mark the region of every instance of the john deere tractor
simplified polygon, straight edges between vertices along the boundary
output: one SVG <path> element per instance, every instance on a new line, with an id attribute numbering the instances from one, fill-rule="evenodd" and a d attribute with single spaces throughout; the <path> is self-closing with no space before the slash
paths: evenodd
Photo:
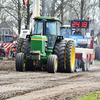
<path id="1" fill-rule="evenodd" d="M 58 71 L 65 71 L 71 73 L 69 72 L 74 72 L 75 56 L 75 46 L 73 41 L 71 40 L 64 40 L 63 36 L 60 36 L 60 25 L 61 23 L 59 19 L 58 18 L 50 17 L 35 17 L 34 19 L 35 21 L 33 30 L 33 34 L 31 35 L 27 35 L 25 40 L 24 40 L 22 53 L 17 53 L 16 58 L 16 70 L 19 71 L 35 70 L 37 69 L 37 66 L 38 64 L 41 66 L 38 66 L 39 67 L 42 69 L 46 69 L 49 73 L 54 73 Z"/>

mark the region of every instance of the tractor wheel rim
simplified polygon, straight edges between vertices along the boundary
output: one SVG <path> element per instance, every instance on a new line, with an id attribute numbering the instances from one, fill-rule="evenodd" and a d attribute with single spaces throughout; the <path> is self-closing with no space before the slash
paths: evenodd
<path id="1" fill-rule="evenodd" d="M 74 70 L 75 58 L 75 46 L 73 44 L 71 54 L 71 69 Z"/>
<path id="2" fill-rule="evenodd" d="M 57 63 L 58 63 L 56 59 L 55 64 L 55 69 L 57 69 Z"/>
<path id="3" fill-rule="evenodd" d="M 24 57 L 23 64 L 24 69 L 25 67 L 25 59 Z"/>
<path id="4" fill-rule="evenodd" d="M 21 50 L 21 54 L 23 49 L 23 45 L 22 43 Z"/>

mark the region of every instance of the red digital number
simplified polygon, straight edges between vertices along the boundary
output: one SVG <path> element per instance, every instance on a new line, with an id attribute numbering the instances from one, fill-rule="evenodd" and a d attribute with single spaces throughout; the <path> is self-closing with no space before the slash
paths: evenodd
<path id="1" fill-rule="evenodd" d="M 82 26 L 80 27 L 87 27 L 87 22 L 82 22 Z"/>
<path id="2" fill-rule="evenodd" d="M 76 22 L 77 27 L 80 27 L 80 22 Z"/>
<path id="3" fill-rule="evenodd" d="M 77 22 L 73 21 L 72 26 L 73 27 L 80 27 L 80 22 Z"/>
<path id="4" fill-rule="evenodd" d="M 75 27 L 76 26 L 76 22 L 74 21 L 73 20 L 72 27 Z"/>

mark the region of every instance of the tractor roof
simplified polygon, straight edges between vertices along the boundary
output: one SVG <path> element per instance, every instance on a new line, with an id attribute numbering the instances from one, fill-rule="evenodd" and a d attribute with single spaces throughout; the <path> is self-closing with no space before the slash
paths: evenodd
<path id="1" fill-rule="evenodd" d="M 55 17 L 50 17 L 42 16 L 38 16 L 33 19 L 43 19 L 50 20 L 61 21 L 59 19 Z"/>

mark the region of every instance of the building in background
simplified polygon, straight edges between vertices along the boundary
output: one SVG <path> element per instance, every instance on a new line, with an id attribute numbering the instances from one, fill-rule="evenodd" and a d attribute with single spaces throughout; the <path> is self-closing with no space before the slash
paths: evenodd
<path id="1" fill-rule="evenodd" d="M 15 23 L 14 25 L 12 21 L 6 21 L 6 18 L 4 21 L 0 23 L 0 41 L 4 40 L 4 38 L 3 40 L 4 36 L 11 35 L 16 35 L 17 34 L 17 30 L 16 32 L 17 28 L 15 27 Z"/>

